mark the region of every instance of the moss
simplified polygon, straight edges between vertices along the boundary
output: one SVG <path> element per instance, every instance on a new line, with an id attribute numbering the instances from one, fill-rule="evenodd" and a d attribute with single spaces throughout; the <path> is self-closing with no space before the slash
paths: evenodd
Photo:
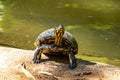
<path id="1" fill-rule="evenodd" d="M 92 61 L 105 63 L 117 66 L 120 66 L 120 59 L 109 58 L 103 57 L 92 56 L 82 55 L 76 55 L 76 57 L 84 60 Z"/>
<path id="2" fill-rule="evenodd" d="M 66 28 L 64 29 L 69 30 L 76 30 L 81 28 L 82 27 L 84 26 L 80 25 L 68 25 L 64 27 Z"/>
<path id="3" fill-rule="evenodd" d="M 117 5 L 112 1 L 104 0 L 100 0 L 102 1 L 92 1 L 88 2 L 86 1 L 83 5 L 83 7 L 87 8 L 86 9 L 100 11 L 106 13 L 106 12 L 109 13 L 107 12 L 114 11 L 116 9 L 118 9 L 118 5 Z"/>
<path id="4" fill-rule="evenodd" d="M 91 28 L 96 29 L 104 30 L 108 30 L 113 28 L 113 26 L 111 25 L 105 24 L 107 25 L 103 24 L 99 25 L 100 24 L 93 24 L 89 25 Z"/>

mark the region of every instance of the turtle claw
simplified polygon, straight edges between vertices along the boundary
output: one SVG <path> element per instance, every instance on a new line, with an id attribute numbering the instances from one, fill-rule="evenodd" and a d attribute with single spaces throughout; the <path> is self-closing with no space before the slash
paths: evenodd
<path id="1" fill-rule="evenodd" d="M 34 61 L 36 59 L 34 58 L 31 60 Z"/>
<path id="2" fill-rule="evenodd" d="M 35 61 L 33 62 L 37 64 L 41 62 L 41 60 L 35 60 Z"/>
<path id="3" fill-rule="evenodd" d="M 41 60 L 34 60 L 33 62 L 37 64 L 41 62 Z"/>
<path id="4" fill-rule="evenodd" d="M 34 58 L 33 57 L 33 62 L 37 64 L 41 62 L 42 61 Z"/>
<path id="5" fill-rule="evenodd" d="M 75 69 L 73 68 L 77 67 L 77 64 L 75 63 L 71 64 L 70 64 L 67 66 L 71 69 Z"/>

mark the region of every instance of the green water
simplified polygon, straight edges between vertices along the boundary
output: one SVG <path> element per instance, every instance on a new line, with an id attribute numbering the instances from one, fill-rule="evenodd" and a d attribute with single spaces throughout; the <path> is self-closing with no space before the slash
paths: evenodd
<path id="1" fill-rule="evenodd" d="M 0 45 L 15 47 L 25 49 L 35 49 L 35 47 L 33 44 L 37 36 L 43 31 L 47 29 L 52 28 L 58 25 L 58 24 L 62 24 L 64 25 L 66 30 L 73 34 L 77 41 L 79 46 L 79 53 L 77 56 L 83 55 L 88 56 L 93 56 L 98 58 L 103 57 L 113 59 L 115 59 L 113 60 L 115 64 L 114 60 L 119 60 L 120 58 L 120 7 L 120 1 L 118 0 L 1 0 L 0 3 Z M 120 61 L 119 63 L 117 62 L 118 65 L 120 65 Z"/>

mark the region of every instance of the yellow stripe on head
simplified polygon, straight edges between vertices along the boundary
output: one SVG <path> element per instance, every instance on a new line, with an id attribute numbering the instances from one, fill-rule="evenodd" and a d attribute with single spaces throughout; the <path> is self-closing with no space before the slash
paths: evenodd
<path id="1" fill-rule="evenodd" d="M 61 25 L 60 25 L 56 27 L 54 31 L 55 43 L 57 46 L 63 45 L 62 44 L 62 40 L 64 32 L 64 27 Z"/>

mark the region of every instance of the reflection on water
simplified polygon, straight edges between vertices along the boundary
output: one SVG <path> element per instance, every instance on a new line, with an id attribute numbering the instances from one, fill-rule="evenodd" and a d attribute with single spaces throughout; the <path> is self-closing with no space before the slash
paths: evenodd
<path id="1" fill-rule="evenodd" d="M 2 26 L 3 14 L 4 6 L 0 0 L 0 33 L 1 32 L 3 32 L 3 28 L 1 26 Z"/>
<path id="2" fill-rule="evenodd" d="M 39 0 L 41 1 L 35 0 L 13 0 L 15 1 L 9 0 L 5 0 L 4 3 L 5 7 L 4 22 L 0 22 L 0 31 L 2 31 L 2 28 L 7 28 L 7 32 L 1 33 L 0 36 L 1 36 L 0 43 L 2 45 L 12 46 L 21 48 L 30 49 L 34 49 L 34 45 L 33 44 L 38 34 L 47 29 L 53 27 L 55 27 L 57 24 L 62 23 L 68 31 L 72 33 L 77 40 L 79 45 L 79 53 L 89 55 L 98 56 L 102 56 L 116 58 L 120 58 L 120 35 L 119 37 L 120 31 L 120 14 L 119 16 L 120 8 L 119 10 L 120 4 L 119 6 L 120 1 L 118 0 L 90 0 L 50 0 L 43 0 L 45 1 Z M 0 1 L 0 21 L 2 21 L 4 7 Z"/>

